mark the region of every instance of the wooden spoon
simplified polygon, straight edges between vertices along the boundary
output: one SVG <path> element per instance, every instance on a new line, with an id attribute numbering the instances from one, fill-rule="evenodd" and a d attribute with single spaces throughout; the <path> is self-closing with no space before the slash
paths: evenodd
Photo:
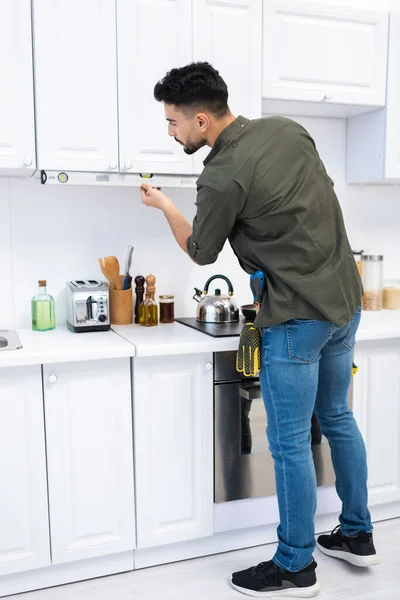
<path id="1" fill-rule="evenodd" d="M 109 276 L 109 281 L 113 281 L 115 289 L 120 290 L 122 289 L 122 286 L 120 278 L 120 267 L 118 259 L 114 256 L 107 256 L 104 260 L 105 269 Z"/>
<path id="2" fill-rule="evenodd" d="M 110 275 L 105 266 L 103 258 L 99 258 L 98 260 L 100 268 L 105 278 L 108 280 L 110 288 L 114 288 L 115 290 L 115 285 L 113 280 L 110 277 Z"/>

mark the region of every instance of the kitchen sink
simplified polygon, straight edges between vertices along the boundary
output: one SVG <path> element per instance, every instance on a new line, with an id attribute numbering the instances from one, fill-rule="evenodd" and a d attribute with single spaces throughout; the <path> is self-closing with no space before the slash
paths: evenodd
<path id="1" fill-rule="evenodd" d="M 22 345 L 20 340 L 17 334 L 14 330 L 0 330 L 0 352 L 10 350 L 14 350 L 21 349 Z"/>

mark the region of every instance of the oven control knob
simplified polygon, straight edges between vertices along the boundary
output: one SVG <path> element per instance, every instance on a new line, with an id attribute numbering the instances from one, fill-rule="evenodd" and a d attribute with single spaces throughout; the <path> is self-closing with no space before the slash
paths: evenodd
<path id="1" fill-rule="evenodd" d="M 100 322 L 104 322 L 108 319 L 107 318 L 105 314 L 100 314 L 98 318 L 98 319 Z"/>
<path id="2" fill-rule="evenodd" d="M 207 371 L 211 371 L 213 368 L 213 363 L 211 362 L 207 362 L 205 366 L 205 368 Z"/>

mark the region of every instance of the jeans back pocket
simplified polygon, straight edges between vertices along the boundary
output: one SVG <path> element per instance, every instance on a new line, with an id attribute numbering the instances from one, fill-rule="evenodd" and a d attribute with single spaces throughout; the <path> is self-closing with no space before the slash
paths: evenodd
<path id="1" fill-rule="evenodd" d="M 286 325 L 289 357 L 295 361 L 306 363 L 310 363 L 314 362 L 318 359 L 323 348 L 332 336 L 335 328 L 331 322 L 302 319 L 287 321 Z"/>

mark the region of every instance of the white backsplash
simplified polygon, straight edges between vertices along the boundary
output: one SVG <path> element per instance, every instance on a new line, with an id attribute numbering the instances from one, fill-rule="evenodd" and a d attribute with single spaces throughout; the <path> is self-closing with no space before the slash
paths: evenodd
<path id="1" fill-rule="evenodd" d="M 157 292 L 176 294 L 176 316 L 194 316 L 196 307 L 192 298 L 194 286 L 202 288 L 209 275 L 222 272 L 234 282 L 236 300 L 240 304 L 251 301 L 247 275 L 240 268 L 228 243 L 215 264 L 204 267 L 196 266 L 178 247 L 163 216 L 159 211 L 142 206 L 138 188 L 70 187 L 40 185 L 38 180 L 3 178 L 0 182 L 0 326 L 30 327 L 30 299 L 35 293 L 38 279 L 48 279 L 48 290 L 56 299 L 57 324 L 65 323 L 64 285 L 70 278 L 101 277 L 97 258 L 114 253 L 123 265 L 127 245 L 131 243 L 135 247 L 132 266 L 132 275 L 154 273 L 157 278 Z M 387 277 L 400 277 L 400 188 L 388 186 L 349 186 L 345 184 L 345 160 L 346 122 L 341 119 L 302 118 L 298 119 L 313 135 L 320 153 L 332 178 L 344 212 L 351 243 L 369 252 L 379 252 L 385 254 L 385 273 Z M 195 214 L 195 190 L 169 190 L 167 191 L 190 222 Z"/>

